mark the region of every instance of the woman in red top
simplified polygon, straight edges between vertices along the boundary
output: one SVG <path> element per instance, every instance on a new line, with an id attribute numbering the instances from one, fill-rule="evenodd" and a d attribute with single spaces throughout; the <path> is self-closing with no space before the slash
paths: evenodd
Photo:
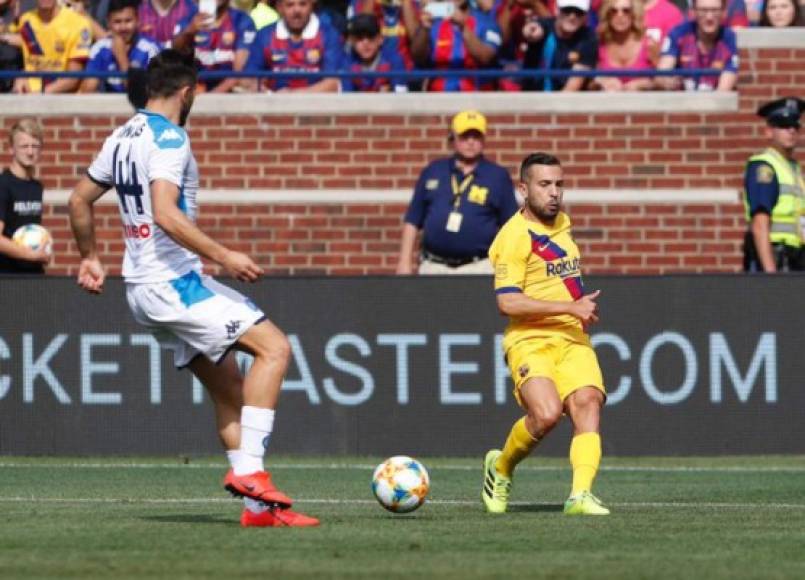
<path id="1" fill-rule="evenodd" d="M 600 13 L 601 20 L 597 30 L 599 38 L 598 70 L 636 69 L 653 70 L 654 66 L 650 58 L 653 40 L 645 36 L 643 17 L 643 3 L 639 0 L 604 0 Z M 607 91 L 636 90 L 647 90 L 653 88 L 653 83 L 650 77 L 625 76 L 602 76 L 594 78 L 593 87 Z"/>

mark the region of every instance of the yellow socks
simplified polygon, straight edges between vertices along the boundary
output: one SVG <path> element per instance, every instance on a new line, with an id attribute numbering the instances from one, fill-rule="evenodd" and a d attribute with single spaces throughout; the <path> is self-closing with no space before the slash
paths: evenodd
<path id="1" fill-rule="evenodd" d="M 537 444 L 538 440 L 534 439 L 525 426 L 525 416 L 514 424 L 504 446 L 501 454 L 497 460 L 495 465 L 496 471 L 507 478 L 511 478 L 513 471 L 517 464 L 525 458 Z"/>
<path id="2" fill-rule="evenodd" d="M 602 453 L 601 448 L 601 439 L 599 434 L 595 432 L 586 432 L 573 437 L 570 449 L 570 460 L 573 471 L 572 495 L 585 491 L 590 492 L 599 466 Z"/>
<path id="3" fill-rule="evenodd" d="M 572 495 L 585 491 L 590 491 L 599 467 L 602 453 L 600 435 L 595 432 L 588 432 L 574 436 L 570 448 L 570 460 L 573 471 Z M 497 472 L 510 479 L 515 468 L 533 449 L 539 442 L 530 434 L 525 425 L 525 416 L 515 423 L 495 464 Z"/>

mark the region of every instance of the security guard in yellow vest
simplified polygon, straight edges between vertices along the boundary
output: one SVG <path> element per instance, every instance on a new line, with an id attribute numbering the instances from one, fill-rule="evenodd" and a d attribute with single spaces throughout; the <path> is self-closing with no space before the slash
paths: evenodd
<path id="1" fill-rule="evenodd" d="M 799 164 L 794 156 L 800 130 L 800 117 L 805 109 L 805 100 L 793 97 L 789 97 L 767 103 L 758 109 L 757 114 L 767 120 L 766 135 L 770 141 L 770 146 L 760 153 L 750 157 L 746 166 L 744 184 L 744 202 L 749 226 L 744 245 L 744 270 L 752 272 L 771 272 L 805 270 L 805 181 Z"/>

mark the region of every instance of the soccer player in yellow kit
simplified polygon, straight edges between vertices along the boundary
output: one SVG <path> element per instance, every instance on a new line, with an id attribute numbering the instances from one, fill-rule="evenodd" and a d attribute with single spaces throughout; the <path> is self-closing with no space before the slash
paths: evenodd
<path id="1" fill-rule="evenodd" d="M 506 512 L 514 469 L 558 423 L 564 412 L 572 419 L 574 430 L 569 454 L 573 473 L 572 491 L 564 506 L 564 513 L 575 515 L 606 515 L 610 511 L 590 492 L 601 459 L 600 413 L 606 397 L 601 371 L 586 331 L 587 326 L 598 321 L 597 291 L 585 295 L 580 268 L 580 253 L 571 235 L 571 220 L 561 209 L 563 193 L 563 172 L 558 158 L 547 153 L 533 153 L 521 163 L 519 190 L 525 199 L 524 207 L 501 228 L 488 253 L 495 268 L 495 289 L 499 310 L 510 318 L 503 342 L 507 362 L 514 380 L 516 399 L 527 414 L 514 424 L 502 450 L 490 450 L 485 456 L 482 498 L 488 513 Z"/>

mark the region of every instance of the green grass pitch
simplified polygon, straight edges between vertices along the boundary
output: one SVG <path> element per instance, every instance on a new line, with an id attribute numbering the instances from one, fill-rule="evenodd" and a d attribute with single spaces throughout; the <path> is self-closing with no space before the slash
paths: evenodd
<path id="1" fill-rule="evenodd" d="M 242 529 L 237 522 L 242 503 L 228 497 L 219 485 L 226 466 L 220 459 L 89 458 L 73 459 L 0 457 L 0 578 L 219 578 L 418 578 L 641 578 L 732 579 L 805 578 L 805 457 L 726 458 L 606 458 L 594 491 L 614 510 L 610 517 L 570 518 L 560 512 L 571 479 L 566 460 L 530 457 L 516 474 L 511 511 L 499 517 L 483 513 L 480 501 L 481 459 L 420 458 L 430 471 L 432 486 L 428 503 L 409 516 L 396 516 L 384 511 L 371 496 L 369 477 L 380 458 L 308 458 L 272 456 L 269 461 L 277 484 L 297 500 L 298 510 L 320 517 L 323 526 L 313 529 Z"/>

